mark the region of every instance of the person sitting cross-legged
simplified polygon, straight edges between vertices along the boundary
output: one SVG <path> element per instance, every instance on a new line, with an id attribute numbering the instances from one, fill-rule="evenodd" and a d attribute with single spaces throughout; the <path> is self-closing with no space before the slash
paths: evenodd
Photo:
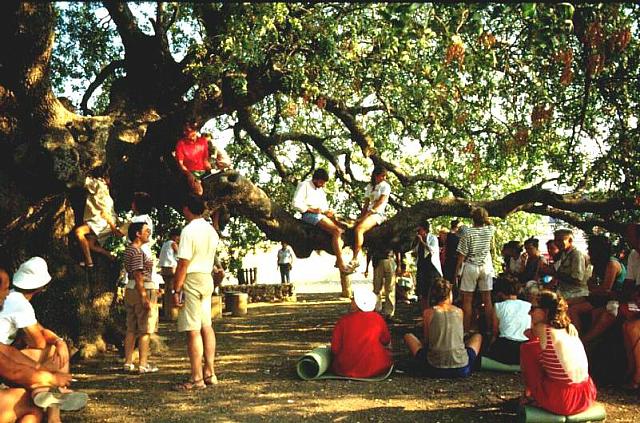
<path id="1" fill-rule="evenodd" d="M 523 333 L 532 326 L 529 314 L 531 303 L 518 299 L 520 284 L 513 276 L 505 275 L 497 278 L 494 287 L 494 291 L 499 301 L 494 304 L 493 321 L 493 339 L 489 350 L 486 356 L 502 363 L 516 365 L 520 363 L 520 345 L 529 339 Z"/>
<path id="2" fill-rule="evenodd" d="M 434 281 L 431 291 L 431 299 L 436 305 L 424 310 L 423 317 L 424 345 L 414 334 L 405 334 L 404 339 L 414 359 L 418 371 L 432 377 L 445 378 L 465 377 L 470 375 L 473 364 L 480 350 L 483 337 L 479 334 L 472 335 L 465 345 L 463 338 L 463 311 L 452 304 L 452 284 L 441 277 Z"/>
<path id="3" fill-rule="evenodd" d="M 331 344 L 332 358 L 332 371 L 339 375 L 351 377 L 367 378 L 386 373 L 393 364 L 391 352 L 388 348 L 391 341 L 390 333 L 384 319 L 374 311 L 378 297 L 369 289 L 360 287 L 354 290 L 350 312 L 338 321 L 333 331 Z"/>

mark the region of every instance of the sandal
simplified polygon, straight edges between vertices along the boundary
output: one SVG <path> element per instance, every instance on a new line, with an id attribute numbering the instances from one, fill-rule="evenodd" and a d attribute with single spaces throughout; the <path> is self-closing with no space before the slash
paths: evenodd
<path id="1" fill-rule="evenodd" d="M 178 391 L 186 391 L 203 390 L 207 388 L 207 384 L 203 382 L 203 378 L 195 381 L 190 380 L 184 381 L 186 382 L 179 383 L 173 386 L 173 390 Z M 201 385 L 198 383 L 204 383 Z"/>
<path id="2" fill-rule="evenodd" d="M 218 380 L 216 375 L 214 374 L 211 375 L 206 377 L 203 380 L 207 386 L 214 385 L 218 384 Z"/>
<path id="3" fill-rule="evenodd" d="M 71 391 L 73 392 L 61 393 L 57 390 L 51 389 L 51 390 L 39 392 L 33 395 L 33 403 L 37 406 L 45 410 L 51 406 L 58 406 L 61 411 L 76 411 L 85 407 L 88 401 L 88 396 L 86 393 Z"/>

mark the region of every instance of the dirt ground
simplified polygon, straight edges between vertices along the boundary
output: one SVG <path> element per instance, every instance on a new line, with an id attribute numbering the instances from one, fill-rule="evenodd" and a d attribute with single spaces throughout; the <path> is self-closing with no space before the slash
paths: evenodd
<path id="1" fill-rule="evenodd" d="M 348 309 L 348 302 L 337 298 L 338 294 L 299 294 L 297 303 L 251 303 L 247 317 L 225 317 L 215 323 L 217 338 L 216 372 L 220 383 L 205 390 L 187 393 L 171 391 L 172 385 L 188 377 L 188 363 L 184 338 L 176 333 L 174 323 L 161 323 L 160 334 L 167 346 L 166 350 L 156 354 L 151 360 L 160 367 L 160 372 L 150 375 L 128 375 L 121 371 L 122 361 L 116 352 L 74 366 L 75 388 L 90 394 L 90 404 L 82 411 L 62 415 L 65 422 L 174 422 L 178 421 L 257 422 L 420 422 L 511 422 L 516 420 L 515 403 L 521 389 L 519 375 L 479 371 L 463 380 L 424 379 L 396 371 L 388 380 L 376 383 L 330 380 L 305 382 L 298 379 L 295 370 L 295 361 L 304 353 L 315 347 L 329 342 L 334 322 Z M 638 421 L 640 407 L 637 394 L 629 394 L 618 388 L 599 387 L 599 400 L 605 404 L 609 421 L 624 422 Z M 417 312 L 416 305 L 400 305 L 397 314 L 402 323 L 391 326 L 394 356 L 397 362 L 408 358 L 400 336 L 413 325 Z"/>

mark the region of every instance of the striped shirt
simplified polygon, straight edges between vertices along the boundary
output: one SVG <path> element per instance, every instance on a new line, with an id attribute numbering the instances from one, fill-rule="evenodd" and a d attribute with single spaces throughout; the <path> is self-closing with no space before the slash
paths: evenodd
<path id="1" fill-rule="evenodd" d="M 552 329 L 548 324 L 545 328 L 546 341 L 545 346 L 540 356 L 540 361 L 543 368 L 548 377 L 555 380 L 566 383 L 579 383 L 584 381 L 588 376 L 588 362 L 584 348 L 578 336 L 572 336 L 564 329 Z"/>
<path id="2" fill-rule="evenodd" d="M 480 266 L 485 265 L 487 258 L 490 254 L 491 241 L 495 231 L 495 227 L 491 225 L 486 225 L 484 226 L 467 228 L 463 235 L 461 237 L 457 248 L 457 252 L 465 256 L 465 262 Z"/>
<path id="3" fill-rule="evenodd" d="M 128 275 L 128 282 L 125 288 L 132 289 L 136 288 L 135 287 L 134 271 L 142 271 L 143 275 L 145 289 L 156 289 L 155 285 L 152 280 L 153 260 L 140 248 L 135 247 L 131 244 L 126 247 L 124 255 L 125 269 Z"/>

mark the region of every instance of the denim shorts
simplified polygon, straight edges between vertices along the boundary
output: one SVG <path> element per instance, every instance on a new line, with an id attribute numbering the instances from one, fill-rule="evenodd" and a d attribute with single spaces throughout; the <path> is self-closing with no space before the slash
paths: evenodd
<path id="1" fill-rule="evenodd" d="M 438 378 L 451 378 L 466 377 L 470 376 L 473 365 L 476 358 L 476 353 L 471 347 L 465 347 L 468 355 L 468 363 L 466 366 L 457 368 L 438 368 L 431 365 L 427 359 L 427 348 L 421 348 L 416 354 L 414 358 L 419 369 L 428 376 Z"/>
<path id="2" fill-rule="evenodd" d="M 302 217 L 302 221 L 314 225 L 314 226 L 318 224 L 324 217 L 324 215 L 320 213 L 303 212 Z"/>

